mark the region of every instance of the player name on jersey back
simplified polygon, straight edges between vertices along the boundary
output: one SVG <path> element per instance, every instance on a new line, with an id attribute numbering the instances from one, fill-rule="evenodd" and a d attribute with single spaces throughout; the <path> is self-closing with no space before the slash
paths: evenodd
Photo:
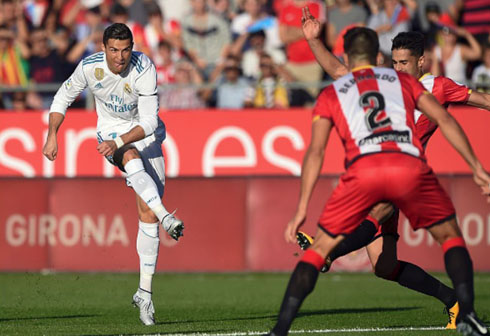
<path id="1" fill-rule="evenodd" d="M 346 152 L 346 165 L 363 155 L 381 152 L 399 152 L 423 158 L 423 151 L 420 142 L 414 135 L 415 124 L 414 119 L 414 111 L 418 97 L 425 92 L 424 87 L 414 78 L 409 75 L 397 72 L 392 69 L 375 67 L 362 67 L 336 80 L 321 93 L 313 112 L 313 115 L 330 119 L 338 130 L 339 135 L 343 141 Z"/>

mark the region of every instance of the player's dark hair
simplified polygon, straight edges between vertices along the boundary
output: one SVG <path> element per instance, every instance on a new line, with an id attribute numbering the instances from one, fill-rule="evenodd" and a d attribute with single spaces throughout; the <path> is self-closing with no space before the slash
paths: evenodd
<path id="1" fill-rule="evenodd" d="M 103 45 L 107 45 L 109 39 L 125 40 L 130 39 L 131 45 L 133 42 L 133 37 L 131 31 L 125 24 L 121 23 L 114 23 L 108 27 L 104 30 L 103 39 Z"/>
<path id="2" fill-rule="evenodd" d="M 395 50 L 404 49 L 410 50 L 411 55 L 417 58 L 421 57 L 424 53 L 425 41 L 424 35 L 422 33 L 413 31 L 407 32 L 402 32 L 397 35 L 392 41 L 392 46 L 391 51 Z"/>
<path id="3" fill-rule="evenodd" d="M 376 59 L 379 49 L 379 41 L 377 33 L 373 30 L 369 28 L 363 27 L 355 27 L 350 29 L 345 33 L 344 38 L 344 51 L 348 56 L 350 60 L 368 60 L 371 64 L 376 64 Z"/>

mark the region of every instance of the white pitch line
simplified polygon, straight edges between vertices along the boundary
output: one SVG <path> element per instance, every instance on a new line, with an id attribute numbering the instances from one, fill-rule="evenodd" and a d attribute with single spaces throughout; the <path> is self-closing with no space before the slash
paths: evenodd
<path id="1" fill-rule="evenodd" d="M 405 327 L 403 328 L 362 328 L 340 329 L 334 329 L 312 330 L 291 330 L 290 333 L 329 333 L 350 332 L 354 333 L 359 332 L 381 332 L 404 331 L 428 331 L 441 330 L 445 330 L 445 327 Z"/>
<path id="2" fill-rule="evenodd" d="M 340 329 L 325 329 L 303 330 L 292 330 L 288 333 L 293 334 L 317 334 L 332 333 L 349 332 L 353 333 L 366 332 L 382 332 L 405 331 L 426 331 L 445 330 L 444 327 L 408 327 L 403 328 L 362 328 Z M 248 331 L 246 332 L 216 333 L 180 333 L 160 335 L 161 334 L 152 334 L 146 336 L 247 336 L 262 335 L 267 333 L 269 331 Z"/>

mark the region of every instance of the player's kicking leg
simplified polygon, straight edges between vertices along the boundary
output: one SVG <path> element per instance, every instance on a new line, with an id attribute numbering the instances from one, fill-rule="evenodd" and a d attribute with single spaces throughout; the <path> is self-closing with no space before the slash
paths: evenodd
<path id="1" fill-rule="evenodd" d="M 456 320 L 457 329 L 461 334 L 474 336 L 485 335 L 489 335 L 488 329 L 477 317 L 474 311 L 473 265 L 461 233 L 454 217 L 439 224 L 431 226 L 427 229 L 438 243 L 442 246 L 444 253 L 444 259 L 446 270 L 453 284 L 460 311 Z"/>
<path id="2" fill-rule="evenodd" d="M 127 175 L 127 180 L 137 194 L 147 205 L 155 215 L 163 227 L 172 238 L 177 240 L 183 235 L 184 225 L 182 221 L 174 216 L 175 212 L 169 213 L 164 206 L 161 200 L 161 195 L 155 182 L 150 175 L 146 172 L 143 161 L 138 152 L 135 148 L 129 148 L 124 154 L 122 162 Z"/>
<path id="3" fill-rule="evenodd" d="M 155 325 L 154 315 L 155 311 L 152 299 L 152 279 L 155 272 L 159 249 L 159 229 L 160 223 L 170 236 L 176 240 L 183 235 L 184 223 L 167 211 L 161 201 L 164 185 L 164 162 L 161 153 L 161 146 L 155 146 L 160 152 L 154 153 L 153 157 L 161 157 L 161 160 L 148 164 L 145 170 L 144 162 L 136 148 L 129 148 L 121 154 L 122 158 L 121 164 L 128 175 L 127 180 L 136 192 L 139 223 L 137 239 L 137 251 L 140 262 L 140 275 L 139 288 L 133 296 L 133 305 L 139 308 L 139 316 L 142 323 L 146 325 Z M 153 142 L 143 149 L 151 153 Z M 135 145 L 147 146 L 144 142 Z"/>

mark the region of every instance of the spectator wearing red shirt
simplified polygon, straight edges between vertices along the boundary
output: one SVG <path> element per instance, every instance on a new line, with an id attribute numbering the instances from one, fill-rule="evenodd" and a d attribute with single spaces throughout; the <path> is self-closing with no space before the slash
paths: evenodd
<path id="1" fill-rule="evenodd" d="M 175 65 L 172 59 L 172 48 L 169 42 L 165 41 L 161 41 L 158 46 L 157 51 L 154 58 L 154 62 L 156 67 L 157 77 L 157 83 L 160 87 L 160 85 L 174 83 L 175 81 Z"/>
<path id="2" fill-rule="evenodd" d="M 292 0 L 282 6 L 279 15 L 279 37 L 286 46 L 287 61 L 286 66 L 287 70 L 291 73 L 296 80 L 303 82 L 318 82 L 322 79 L 323 71 L 316 61 L 315 57 L 308 46 L 308 44 L 303 35 L 301 28 L 302 7 L 308 6 L 312 14 L 316 17 L 323 23 L 325 20 L 325 10 L 323 5 L 319 2 L 312 0 Z M 317 96 L 318 88 L 313 86 L 308 88 L 309 93 L 313 96 Z"/>
<path id="3" fill-rule="evenodd" d="M 159 7 L 155 3 L 147 6 L 149 20 L 148 24 L 144 28 L 144 39 L 148 45 L 153 59 L 158 52 L 159 43 L 163 41 L 167 42 L 174 48 L 177 53 L 184 47 L 181 38 L 181 32 L 180 23 L 174 19 L 169 20 L 164 18 L 164 15 Z"/>

